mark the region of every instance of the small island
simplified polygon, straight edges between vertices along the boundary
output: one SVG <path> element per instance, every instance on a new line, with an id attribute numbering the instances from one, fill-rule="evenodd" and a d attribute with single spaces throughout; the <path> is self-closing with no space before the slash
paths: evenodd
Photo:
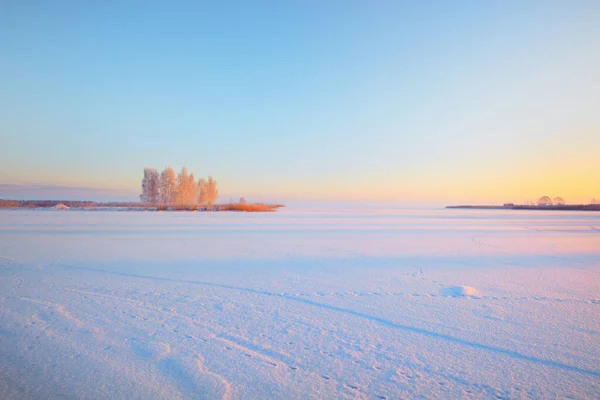
<path id="1" fill-rule="evenodd" d="M 99 202 L 87 200 L 20 200 L 0 199 L 0 209 L 44 209 L 67 210 L 94 211 L 186 211 L 216 211 L 259 212 L 272 212 L 285 206 L 281 204 L 248 203 L 242 202 L 234 202 L 214 204 L 209 207 L 198 204 L 152 204 L 136 202 Z"/>
<path id="2" fill-rule="evenodd" d="M 39 209 L 110 211 L 227 211 L 250 212 L 272 212 L 284 206 L 280 204 L 248 203 L 244 197 L 240 198 L 238 202 L 231 200 L 227 203 L 216 203 L 219 193 L 216 180 L 210 175 L 207 180 L 201 178 L 196 180 L 194 173 L 189 173 L 186 167 L 182 167 L 181 171 L 177 174 L 172 168 L 167 166 L 161 173 L 153 168 L 145 168 L 141 185 L 140 202 L 105 202 L 70 200 L 10 200 L 0 199 L 0 208 Z"/>

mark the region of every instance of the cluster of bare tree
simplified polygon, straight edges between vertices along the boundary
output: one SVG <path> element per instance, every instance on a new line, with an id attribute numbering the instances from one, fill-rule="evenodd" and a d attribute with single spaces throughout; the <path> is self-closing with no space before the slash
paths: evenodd
<path id="1" fill-rule="evenodd" d="M 544 197 L 539 198 L 537 202 L 538 207 L 539 206 L 550 206 L 554 205 L 558 206 L 562 206 L 566 205 L 566 204 L 565 200 L 561 197 L 556 197 L 553 199 L 547 196 L 542 196 Z"/>
<path id="2" fill-rule="evenodd" d="M 218 195 L 217 182 L 211 177 L 206 180 L 201 178 L 197 182 L 193 173 L 188 173 L 187 167 L 183 167 L 177 175 L 171 167 L 166 167 L 160 174 L 155 168 L 144 168 L 144 176 L 142 180 L 142 191 L 140 198 L 142 202 L 154 204 L 199 204 L 211 206 L 217 199 Z"/>

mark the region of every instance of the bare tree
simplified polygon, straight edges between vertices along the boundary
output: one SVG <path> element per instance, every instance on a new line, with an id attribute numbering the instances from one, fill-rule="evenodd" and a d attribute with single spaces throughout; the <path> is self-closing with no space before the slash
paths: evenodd
<path id="1" fill-rule="evenodd" d="M 218 191 L 217 181 L 215 180 L 211 177 L 209 177 L 209 184 L 210 192 L 209 192 L 211 197 L 212 203 L 216 203 L 218 199 L 219 195 L 219 189 Z"/>
<path id="2" fill-rule="evenodd" d="M 553 201 L 547 196 L 543 196 L 538 199 L 537 204 L 539 206 L 551 206 L 553 205 Z"/>
<path id="3" fill-rule="evenodd" d="M 201 179 L 199 179 L 197 187 L 198 187 L 199 195 L 199 201 L 198 199 L 199 204 L 204 205 L 208 204 L 208 188 L 206 180 L 205 181 L 202 177 Z"/>
<path id="4" fill-rule="evenodd" d="M 188 184 L 189 176 L 187 168 L 184 166 L 181 170 L 177 177 L 177 204 L 187 204 L 187 200 L 189 196 Z"/>
<path id="5" fill-rule="evenodd" d="M 189 174 L 187 168 L 183 167 L 177 177 L 177 189 L 176 202 L 180 204 L 194 204 L 196 201 L 198 193 L 198 189 L 196 185 L 194 173 Z"/>
<path id="6" fill-rule="evenodd" d="M 170 167 L 165 167 L 165 169 L 161 172 L 159 182 L 159 201 L 164 204 L 173 203 L 176 201 L 177 185 L 177 179 L 175 171 Z"/>
<path id="7" fill-rule="evenodd" d="M 198 189 L 196 184 L 195 177 L 193 173 L 191 173 L 188 177 L 186 183 L 186 196 L 185 204 L 192 204 L 196 203 L 196 201 L 198 194 Z"/>
<path id="8" fill-rule="evenodd" d="M 218 198 L 218 194 L 217 181 L 212 178 L 214 177 L 210 176 L 209 176 L 207 184 L 208 188 L 208 196 L 209 206 L 216 202 Z"/>
<path id="9" fill-rule="evenodd" d="M 142 192 L 140 198 L 142 202 L 150 203 L 154 204 L 158 202 L 159 197 L 158 193 L 159 185 L 159 175 L 156 169 L 150 168 L 144 168 L 144 176 L 141 184 L 142 188 Z"/>
<path id="10" fill-rule="evenodd" d="M 199 190 L 200 194 L 199 199 L 199 203 L 201 204 L 210 206 L 215 203 L 218 198 L 218 194 L 217 181 L 212 178 L 214 177 L 209 176 L 208 180 L 200 179 L 198 183 Z"/>

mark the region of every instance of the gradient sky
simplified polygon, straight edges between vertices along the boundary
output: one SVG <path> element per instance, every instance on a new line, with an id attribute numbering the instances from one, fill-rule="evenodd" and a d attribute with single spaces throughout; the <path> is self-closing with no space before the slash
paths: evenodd
<path id="1" fill-rule="evenodd" d="M 569 202 L 586 202 L 600 195 L 600 1 L 238 1 L 205 2 L 197 1 L 8 1 L 0 2 L 0 183 L 9 188 L 30 185 L 84 187 L 138 193 L 143 167 L 185 166 L 200 176 L 214 175 L 224 195 L 273 199 L 323 199 L 464 202 L 520 202 L 543 195 L 564 197 Z"/>

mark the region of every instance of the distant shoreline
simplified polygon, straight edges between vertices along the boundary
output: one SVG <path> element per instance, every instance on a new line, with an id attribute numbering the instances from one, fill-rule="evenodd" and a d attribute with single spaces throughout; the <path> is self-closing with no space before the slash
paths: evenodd
<path id="1" fill-rule="evenodd" d="M 194 212 L 219 212 L 223 211 L 240 212 L 273 212 L 285 206 L 281 204 L 247 203 L 231 203 L 207 205 L 191 204 L 155 204 L 132 202 L 105 202 L 85 201 L 63 200 L 10 200 L 0 199 L 0 209 L 45 209 L 68 210 L 95 211 L 134 211 L 175 212 L 189 211 Z"/>
<path id="2" fill-rule="evenodd" d="M 600 204 L 585 204 L 563 205 L 548 205 L 544 206 L 532 205 L 514 205 L 456 205 L 446 206 L 447 209 L 478 209 L 511 210 L 529 210 L 552 211 L 600 211 Z"/>

